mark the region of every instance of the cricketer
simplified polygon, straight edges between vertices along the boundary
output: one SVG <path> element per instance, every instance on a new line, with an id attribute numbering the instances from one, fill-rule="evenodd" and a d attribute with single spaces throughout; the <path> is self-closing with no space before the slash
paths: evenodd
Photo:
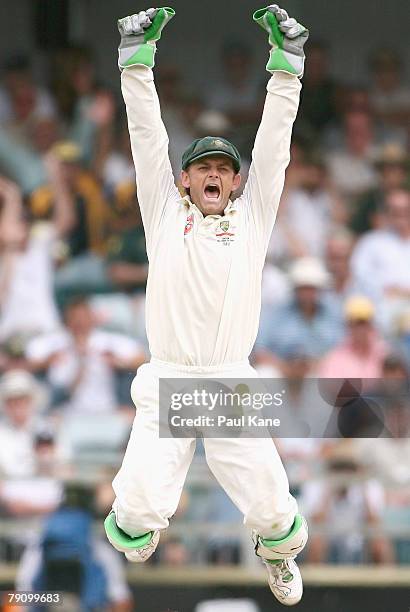
<path id="1" fill-rule="evenodd" d="M 249 176 L 242 196 L 231 202 L 231 194 L 240 187 L 240 154 L 233 144 L 221 137 L 208 136 L 194 141 L 183 154 L 181 180 L 187 194 L 183 198 L 175 185 L 168 154 L 168 139 L 153 78 L 155 52 L 164 28 L 175 14 L 172 8 L 152 8 L 119 20 L 119 65 L 137 182 L 137 191 L 144 225 L 149 263 L 146 310 L 147 331 L 152 359 L 140 367 L 131 387 L 131 395 L 136 408 L 135 421 L 122 465 L 113 482 L 116 499 L 104 525 L 109 541 L 132 562 L 146 561 L 157 548 L 161 530 L 166 529 L 176 510 L 195 446 L 195 439 L 160 438 L 158 431 L 159 379 L 164 378 L 254 378 L 258 375 L 248 362 L 259 326 L 262 270 L 284 183 L 286 168 L 289 162 L 292 127 L 297 113 L 305 58 L 303 48 L 309 32 L 275 3 L 254 13 L 253 20 L 268 32 L 271 49 L 267 69 L 271 75 L 261 122 L 255 140 Z M 308 535 L 306 521 L 298 512 L 296 500 L 290 495 L 287 476 L 272 438 L 205 438 L 204 443 L 207 462 L 214 475 L 244 516 L 244 524 L 253 534 L 256 553 L 266 565 L 270 587 L 275 597 L 284 605 L 291 606 L 301 601 L 303 588 L 301 575 L 294 559 L 306 545 Z"/>

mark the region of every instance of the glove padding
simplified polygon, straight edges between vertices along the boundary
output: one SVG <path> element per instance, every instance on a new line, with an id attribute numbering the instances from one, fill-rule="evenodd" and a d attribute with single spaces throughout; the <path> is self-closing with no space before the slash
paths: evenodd
<path id="1" fill-rule="evenodd" d="M 282 71 L 298 76 L 299 78 L 303 77 L 305 57 L 303 47 L 309 35 L 308 30 L 294 19 L 289 17 L 288 13 L 275 4 L 254 12 L 253 20 L 269 33 L 269 41 L 272 47 L 269 60 L 266 68 L 269 72 Z"/>
<path id="2" fill-rule="evenodd" d="M 121 37 L 121 41 L 118 50 L 119 52 L 118 65 L 121 70 L 137 65 L 143 65 L 153 69 L 155 63 L 156 43 L 161 37 L 162 31 L 166 25 L 175 15 L 175 11 L 171 8 L 167 7 L 156 9 L 152 8 L 118 20 L 118 27 Z"/>

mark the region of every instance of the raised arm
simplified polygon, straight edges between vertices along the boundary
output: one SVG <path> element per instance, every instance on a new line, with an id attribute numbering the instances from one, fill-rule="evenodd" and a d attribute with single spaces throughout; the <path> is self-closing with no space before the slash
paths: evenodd
<path id="1" fill-rule="evenodd" d="M 156 43 L 161 36 L 162 30 L 175 13 L 171 8 L 161 8 L 159 9 L 150 9 L 120 20 L 118 26 L 121 36 L 118 64 L 122 73 L 121 77 L 122 91 L 126 106 L 131 145 L 135 168 L 138 196 L 146 235 L 147 247 L 149 253 L 152 237 L 160 224 L 167 202 L 180 197 L 175 185 L 168 154 L 168 137 L 162 120 L 158 96 L 155 88 L 152 69 L 154 65 Z"/>
<path id="2" fill-rule="evenodd" d="M 308 30 L 294 20 L 288 17 L 287 13 L 276 5 L 272 5 L 254 13 L 254 20 L 269 33 L 269 41 L 272 47 L 266 68 L 273 75 L 268 83 L 265 106 L 252 153 L 252 162 L 247 183 L 243 197 L 249 208 L 249 213 L 255 225 L 258 241 L 265 253 L 275 220 L 284 184 L 285 174 L 290 158 L 290 144 L 293 124 L 297 114 L 301 85 L 299 79 L 303 76 L 304 58 L 303 46 L 308 37 Z"/>

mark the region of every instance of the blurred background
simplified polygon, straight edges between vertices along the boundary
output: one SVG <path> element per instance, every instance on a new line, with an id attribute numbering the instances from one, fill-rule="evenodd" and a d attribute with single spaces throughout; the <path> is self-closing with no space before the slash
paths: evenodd
<path id="1" fill-rule="evenodd" d="M 103 538 L 102 521 L 113 501 L 111 482 L 121 460 L 134 416 L 128 390 L 136 368 L 149 358 L 144 328 L 144 305 L 147 262 L 117 65 L 117 18 L 148 7 L 125 0 L 103 3 L 93 0 L 2 0 L 0 35 L 0 589 L 67 591 L 62 610 L 168 612 L 261 612 L 280 609 L 267 589 L 264 569 L 255 557 L 241 517 L 207 470 L 200 442 L 177 513 L 154 558 L 144 567 L 127 566 Z M 408 7 L 404 1 L 336 0 L 288 0 L 282 6 L 311 29 L 301 106 L 295 127 L 286 184 L 265 267 L 261 325 L 252 360 L 263 376 L 285 376 L 296 416 L 308 403 L 307 377 L 362 378 L 364 388 L 389 410 L 389 437 L 381 439 L 280 439 L 277 443 L 288 472 L 292 491 L 310 523 L 311 539 L 302 559 L 306 591 L 300 612 L 408 611 L 410 578 L 410 444 L 409 440 L 410 298 L 410 51 L 408 44 Z M 241 149 L 245 178 L 265 95 L 268 42 L 249 17 L 258 6 L 248 0 L 198 3 L 176 0 L 172 3 L 178 14 L 160 44 L 155 75 L 170 140 L 170 156 L 177 183 L 182 152 L 194 138 L 210 134 L 228 137 Z"/>

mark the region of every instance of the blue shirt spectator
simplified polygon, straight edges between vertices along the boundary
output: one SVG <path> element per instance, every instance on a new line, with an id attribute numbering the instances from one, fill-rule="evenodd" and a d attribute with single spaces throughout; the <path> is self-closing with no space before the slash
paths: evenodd
<path id="1" fill-rule="evenodd" d="M 312 358 L 319 358 L 336 344 L 342 335 L 343 331 L 343 323 L 339 310 L 332 300 L 327 299 L 322 292 L 327 283 L 327 275 L 320 261 L 312 258 L 302 258 L 295 263 L 290 272 L 290 276 L 294 286 L 294 296 L 286 303 L 278 307 L 266 307 L 262 310 L 260 330 L 256 345 L 256 356 L 258 361 L 261 354 L 267 351 L 282 359 L 286 358 L 297 347 L 300 352 Z"/>

